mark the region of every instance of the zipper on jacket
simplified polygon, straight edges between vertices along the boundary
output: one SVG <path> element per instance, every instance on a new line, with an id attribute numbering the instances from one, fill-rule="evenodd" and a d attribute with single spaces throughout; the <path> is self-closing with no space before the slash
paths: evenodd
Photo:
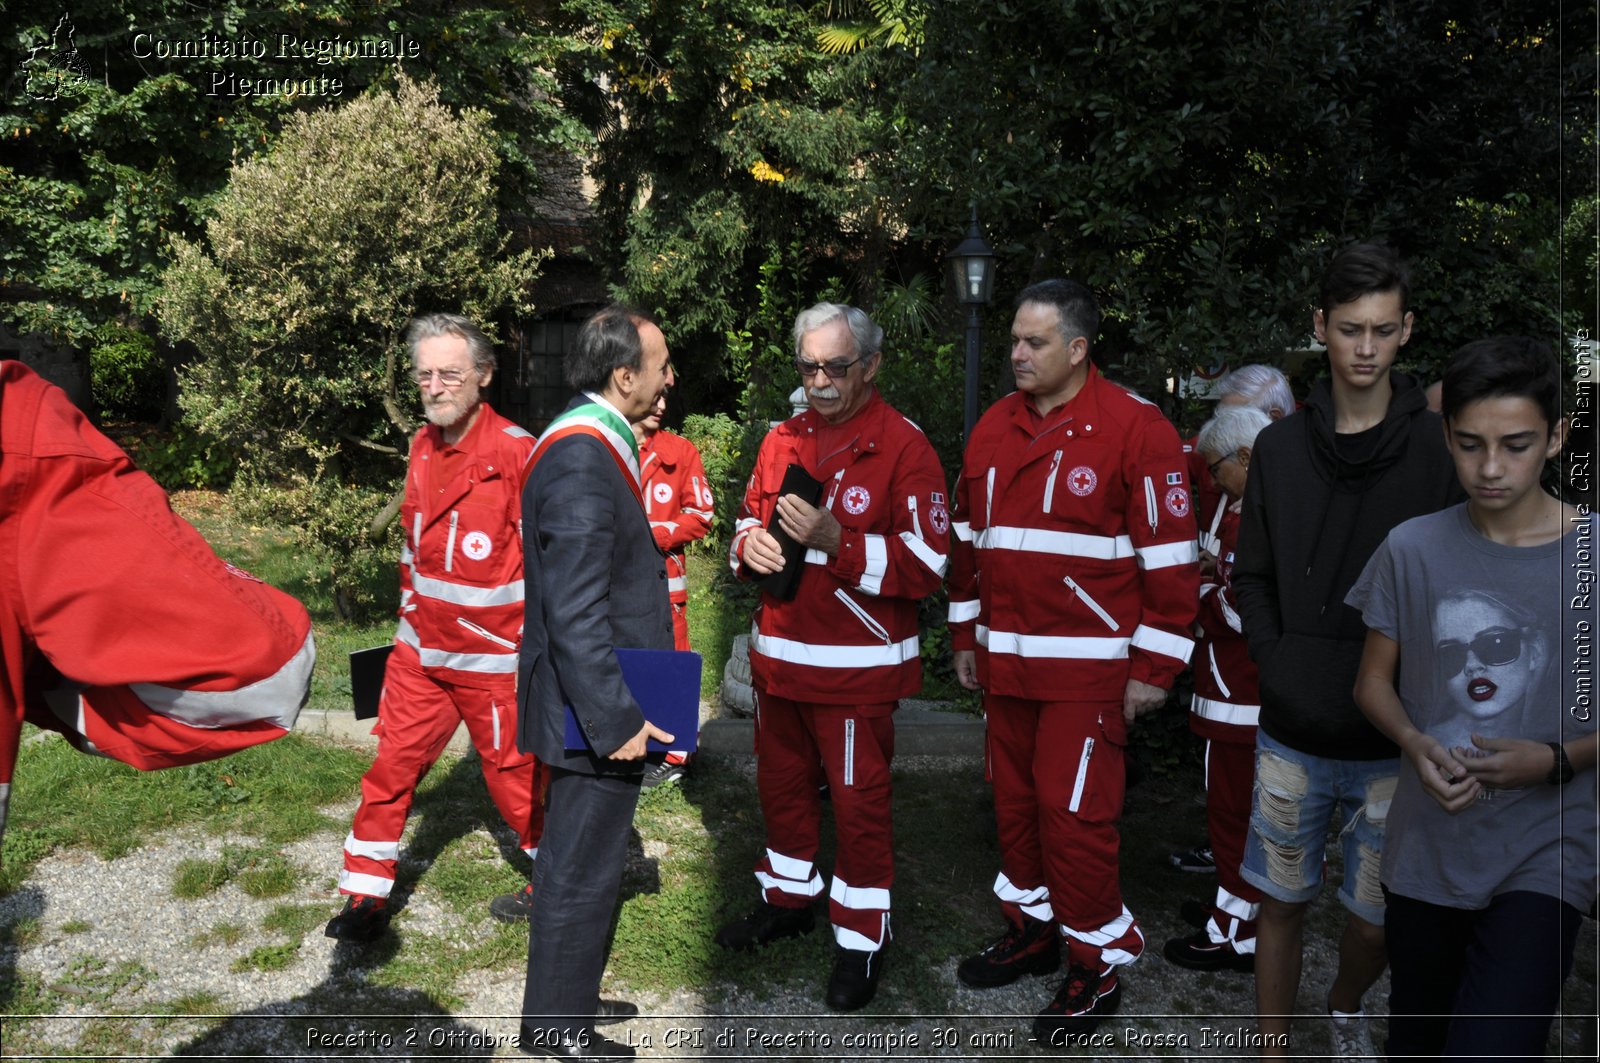
<path id="1" fill-rule="evenodd" d="M 449 529 L 446 547 L 446 552 L 444 570 L 448 572 L 452 571 L 453 557 L 457 533 L 459 511 L 452 510 L 449 523 Z"/>
<path id="2" fill-rule="evenodd" d="M 994 466 L 987 470 L 986 485 L 985 527 L 993 527 L 992 508 L 996 470 Z"/>
<path id="3" fill-rule="evenodd" d="M 1207 647 L 1210 671 L 1223 697 L 1230 698 L 1231 692 L 1222 677 L 1215 658 L 1215 643 L 1208 643 Z"/>
<path id="4" fill-rule="evenodd" d="M 845 724 L 844 762 L 843 767 L 843 786 L 852 787 L 854 783 L 855 722 L 854 718 L 846 718 Z"/>
<path id="5" fill-rule="evenodd" d="M 892 645 L 893 641 L 888 632 L 869 612 L 855 601 L 843 587 L 835 589 L 834 593 L 837 598 L 845 604 L 864 626 L 887 646 Z"/>
<path id="6" fill-rule="evenodd" d="M 838 491 L 845 473 L 845 469 L 840 469 L 834 476 L 830 490 L 824 503 L 823 508 L 831 510 Z"/>
<path id="7" fill-rule="evenodd" d="M 1097 602 L 1070 576 L 1063 576 L 1063 582 L 1069 586 L 1079 599 L 1105 623 L 1114 633 L 1118 626 L 1114 618 Z"/>
<path id="8" fill-rule="evenodd" d="M 1159 518 L 1155 490 L 1151 477 L 1147 476 L 1144 479 L 1144 487 L 1147 510 L 1148 522 L 1153 535 L 1157 530 Z"/>
<path id="9" fill-rule="evenodd" d="M 1055 451 L 1045 485 L 1043 503 L 1043 512 L 1048 515 L 1051 511 L 1054 491 L 1059 467 L 1064 452 L 1059 449 Z"/>
<path id="10" fill-rule="evenodd" d="M 914 494 L 907 497 L 907 503 L 911 518 L 913 533 L 917 539 L 925 541 L 920 525 L 916 496 Z"/>
<path id="11" fill-rule="evenodd" d="M 457 617 L 457 623 L 468 630 L 502 646 L 514 650 L 518 648 L 516 643 L 497 636 L 481 626 L 462 617 Z"/>
<path id="12" fill-rule="evenodd" d="M 1076 814 L 1079 810 L 1086 781 L 1087 772 L 1095 745 L 1095 740 L 1091 737 L 1085 737 L 1084 742 L 1072 795 L 1069 802 L 1068 811 Z"/>

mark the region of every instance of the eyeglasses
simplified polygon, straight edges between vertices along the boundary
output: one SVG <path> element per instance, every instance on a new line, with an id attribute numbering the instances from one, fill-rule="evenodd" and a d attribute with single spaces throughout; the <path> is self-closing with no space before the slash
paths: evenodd
<path id="1" fill-rule="evenodd" d="M 418 387 L 425 387 L 435 375 L 442 386 L 451 389 L 461 386 L 467 376 L 467 372 L 459 369 L 449 369 L 437 370 L 420 371 L 414 371 L 413 378 Z"/>
<path id="2" fill-rule="evenodd" d="M 827 362 L 819 363 L 797 358 L 793 361 L 794 367 L 802 379 L 808 379 L 819 371 L 823 373 L 830 379 L 837 380 L 846 377 L 850 367 L 864 360 L 863 356 L 858 356 L 846 362 Z"/>
<path id="3" fill-rule="evenodd" d="M 1511 627 L 1487 630 L 1468 643 L 1453 641 L 1440 642 L 1436 648 L 1437 659 L 1446 679 L 1450 679 L 1464 672 L 1469 650 L 1483 666 L 1494 667 L 1506 665 L 1518 661 L 1522 648 L 1522 631 Z"/>
<path id="4" fill-rule="evenodd" d="M 1207 467 L 1211 477 L 1214 481 L 1217 476 L 1217 472 L 1221 465 L 1231 460 L 1237 460 L 1237 454 L 1230 454 L 1219 459 L 1215 462 L 1209 463 Z"/>

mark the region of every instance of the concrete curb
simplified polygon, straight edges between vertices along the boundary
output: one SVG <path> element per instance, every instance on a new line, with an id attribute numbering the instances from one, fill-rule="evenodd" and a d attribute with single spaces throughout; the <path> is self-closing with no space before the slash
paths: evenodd
<path id="1" fill-rule="evenodd" d="M 931 707 L 935 703 L 906 701 L 896 713 L 895 752 L 900 755 L 982 757 L 984 726 L 980 719 Z M 375 748 L 377 739 L 371 732 L 376 720 L 357 720 L 351 712 L 343 710 L 303 709 L 294 732 L 345 744 Z M 753 756 L 753 720 L 740 718 L 707 718 L 711 707 L 702 702 L 701 752 L 719 756 Z M 448 751 L 462 755 L 472 748 L 465 725 L 458 727 L 447 746 Z"/>

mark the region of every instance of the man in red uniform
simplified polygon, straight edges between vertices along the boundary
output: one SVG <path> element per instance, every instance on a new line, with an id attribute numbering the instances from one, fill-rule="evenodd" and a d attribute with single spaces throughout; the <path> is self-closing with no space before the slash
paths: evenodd
<path id="1" fill-rule="evenodd" d="M 495 413 L 480 395 L 496 368 L 492 343 L 470 320 L 439 313 L 414 320 L 406 337 L 428 424 L 413 439 L 400 518 L 407 538 L 400 557 L 401 615 L 379 705 L 378 751 L 362 782 L 362 798 L 346 841 L 339 889 L 348 896 L 344 910 L 327 924 L 326 936 L 363 941 L 378 937 L 386 926 L 400 842 L 415 791 L 463 720 L 479 755 L 490 796 L 531 860 L 535 857 L 543 822 L 535 758 L 516 749 L 515 675 L 524 599 L 520 526 L 520 474 L 535 441 L 531 434 Z M 531 886 L 491 901 L 491 914 L 507 922 L 526 919 L 531 909 Z"/>
<path id="2" fill-rule="evenodd" d="M 1190 722 L 1192 730 L 1206 741 L 1207 832 L 1218 878 L 1216 897 L 1202 927 L 1190 937 L 1170 939 L 1163 950 L 1167 959 L 1177 965 L 1200 970 L 1229 969 L 1247 971 L 1254 969 L 1255 925 L 1262 893 L 1240 875 L 1251 810 L 1259 701 L 1257 669 L 1250 658 L 1236 607 L 1232 583 L 1240 510 L 1255 437 L 1272 419 L 1254 406 L 1233 404 L 1220 407 L 1197 435 L 1196 448 L 1223 493 L 1222 517 L 1216 527 L 1218 553 L 1212 576 L 1201 585 Z"/>
<path id="3" fill-rule="evenodd" d="M 972 432 L 956 494 L 949 614 L 957 675 L 965 687 L 985 690 L 988 752 L 1001 854 L 995 889 L 1010 928 L 1000 938 L 959 966 L 958 975 L 968 986 L 989 987 L 1056 970 L 1063 938 L 1070 968 L 1059 990 L 1033 1025 L 1037 1038 L 1062 1048 L 1117 1008 L 1121 990 L 1116 970 L 1141 955 L 1144 938 L 1120 894 L 1116 822 L 1122 808 L 1127 727 L 1137 715 L 1159 707 L 1190 656 L 1198 585 L 1196 534 L 1180 438 L 1155 406 L 1106 381 L 1088 359 L 1100 316 L 1091 291 L 1074 281 L 1052 280 L 1032 285 L 1020 294 L 1013 325 L 1011 361 L 1019 390 L 991 406 Z"/>
<path id="4" fill-rule="evenodd" d="M 61 733 L 77 748 L 147 770 L 206 761 L 285 735 L 307 698 L 315 656 L 309 616 L 298 601 L 221 560 L 190 525 L 173 513 L 161 488 L 85 418 L 62 391 L 16 360 L 0 361 L 0 837 L 3 831 L 23 721 Z"/>
<path id="5" fill-rule="evenodd" d="M 686 613 L 687 595 L 685 547 L 708 534 L 714 518 L 714 501 L 699 452 L 689 440 L 660 428 L 666 409 L 666 395 L 661 396 L 642 420 L 631 425 L 638 444 L 646 512 L 655 540 L 665 554 L 673 622 L 674 649 L 690 650 Z M 686 757 L 681 751 L 668 752 L 662 762 L 645 769 L 643 785 L 646 789 L 678 780 L 685 773 Z"/>
<path id="6" fill-rule="evenodd" d="M 730 562 L 739 575 L 766 575 L 785 567 L 779 540 L 766 529 L 775 512 L 782 531 L 806 548 L 797 589 L 791 601 L 762 592 L 750 652 L 756 703 L 758 787 L 766 829 L 766 850 L 754 869 L 764 898 L 752 915 L 722 927 L 715 940 L 725 948 L 752 948 L 813 929 L 811 902 L 824 888 L 814 864 L 820 834 L 820 783 L 829 783 L 836 824 L 837 850 L 829 907 L 837 950 L 825 1002 L 839 1011 L 863 1007 L 874 997 L 888 940 L 893 863 L 890 780 L 896 702 L 920 690 L 918 600 L 937 589 L 946 566 L 949 519 L 940 464 L 922 432 L 882 399 L 873 384 L 881 362 L 882 330 L 857 308 L 823 302 L 799 315 L 794 326 L 796 363 L 812 407 L 772 430 L 761 445 L 731 545 Z M 824 484 L 819 507 L 778 491 L 791 462 Z"/>

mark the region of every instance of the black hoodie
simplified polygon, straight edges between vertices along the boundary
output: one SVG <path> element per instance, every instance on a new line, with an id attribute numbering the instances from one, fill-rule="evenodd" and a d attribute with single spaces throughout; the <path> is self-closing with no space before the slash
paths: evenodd
<path id="1" fill-rule="evenodd" d="M 1397 756 L 1398 748 L 1367 721 L 1352 699 L 1366 629 L 1359 613 L 1343 600 L 1379 544 L 1396 525 L 1464 500 L 1438 415 L 1427 410 L 1423 391 L 1408 375 L 1390 373 L 1393 394 L 1383 422 L 1366 432 L 1336 437 L 1331 385 L 1325 376 L 1317 381 L 1304 409 L 1264 429 L 1256 440 L 1248 473 L 1233 578 L 1243 629 L 1260 673 L 1261 728 L 1276 741 L 1303 752 L 1332 760 L 1369 760 Z"/>

